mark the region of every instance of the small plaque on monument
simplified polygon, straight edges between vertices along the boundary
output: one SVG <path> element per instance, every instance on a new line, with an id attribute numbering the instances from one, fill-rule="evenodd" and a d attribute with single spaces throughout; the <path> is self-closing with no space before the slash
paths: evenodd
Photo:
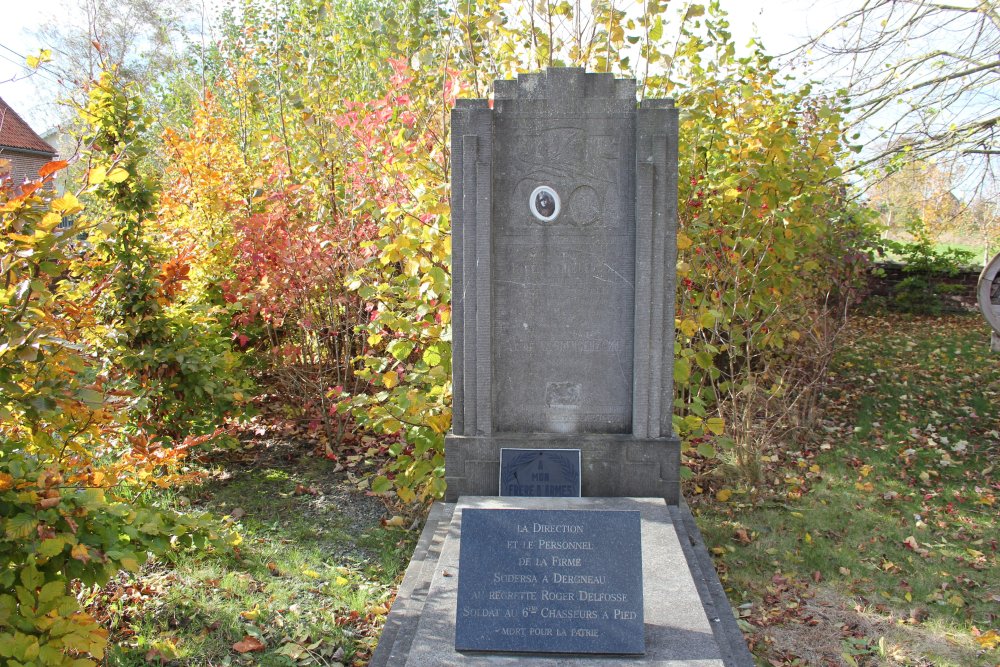
<path id="1" fill-rule="evenodd" d="M 645 653 L 640 515 L 638 511 L 534 510 L 488 510 L 468 508 L 462 511 L 455 649 L 462 651 L 491 651 L 636 655 Z"/>
<path id="2" fill-rule="evenodd" d="M 500 466 L 499 495 L 511 497 L 581 497 L 581 451 L 577 449 L 536 449 L 502 448 L 500 454 Z"/>

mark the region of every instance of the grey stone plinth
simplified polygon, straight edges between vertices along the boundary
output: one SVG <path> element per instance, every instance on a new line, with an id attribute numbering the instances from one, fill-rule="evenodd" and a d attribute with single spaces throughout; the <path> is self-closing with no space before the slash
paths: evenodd
<path id="1" fill-rule="evenodd" d="M 370 665 L 374 667 L 433 667 L 514 665 L 530 667 L 569 667 L 577 665 L 627 665 L 667 667 L 752 667 L 753 662 L 693 520 L 685 505 L 668 505 L 661 500 L 629 498 L 532 498 L 462 497 L 457 504 L 438 503 L 430 514 L 419 544 L 415 554 Z M 455 622 L 461 530 L 461 511 L 464 507 L 530 509 L 639 510 L 642 515 L 642 547 L 646 654 L 642 656 L 616 656 L 528 655 L 461 653 L 454 650 Z"/>
<path id="2" fill-rule="evenodd" d="M 476 495 L 499 495 L 499 461 L 501 448 L 527 448 L 580 449 L 582 464 L 582 497 L 640 497 L 661 498 L 671 505 L 679 503 L 680 444 L 676 438 L 637 439 L 629 435 L 597 434 L 499 434 L 488 436 L 466 436 L 448 435 L 445 443 L 447 501 L 455 501 L 459 496 Z"/>

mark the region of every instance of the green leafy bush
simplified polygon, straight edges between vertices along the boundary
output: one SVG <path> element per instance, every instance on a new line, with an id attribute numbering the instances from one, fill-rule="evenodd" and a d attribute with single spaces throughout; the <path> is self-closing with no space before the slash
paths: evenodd
<path id="1" fill-rule="evenodd" d="M 891 301 L 887 304 L 890 308 L 904 312 L 924 314 L 938 314 L 949 308 L 945 296 L 968 289 L 961 285 L 948 284 L 945 279 L 956 276 L 973 261 L 974 253 L 958 248 L 937 248 L 931 240 L 924 236 L 911 243 L 888 240 L 883 241 L 886 250 L 901 258 L 905 277 L 893 287 Z"/>

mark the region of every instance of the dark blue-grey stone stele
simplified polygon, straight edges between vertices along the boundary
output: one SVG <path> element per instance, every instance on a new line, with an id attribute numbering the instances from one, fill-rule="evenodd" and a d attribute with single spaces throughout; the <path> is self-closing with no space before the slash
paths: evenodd
<path id="1" fill-rule="evenodd" d="M 505 448 L 501 450 L 500 473 L 500 495 L 507 497 L 581 497 L 580 477 L 581 469 L 580 449 L 513 449 Z"/>
<path id="2" fill-rule="evenodd" d="M 572 68 L 553 68 L 538 74 L 520 74 L 516 81 L 496 81 L 492 109 L 487 100 L 460 99 L 452 113 L 453 425 L 446 439 L 446 498 L 499 494 L 501 448 L 581 449 L 582 497 L 662 497 L 671 505 L 679 503 L 679 442 L 672 432 L 675 268 L 676 264 L 677 112 L 671 100 L 645 100 L 636 105 L 636 81 Z"/>
<path id="3" fill-rule="evenodd" d="M 484 510 L 467 508 L 462 512 L 455 648 L 460 651 L 485 651 L 639 655 L 645 653 L 640 511 L 526 510 Z"/>

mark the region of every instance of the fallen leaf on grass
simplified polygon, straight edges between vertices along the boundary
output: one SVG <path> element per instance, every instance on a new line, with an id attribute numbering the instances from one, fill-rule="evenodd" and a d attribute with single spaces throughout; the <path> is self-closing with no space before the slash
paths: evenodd
<path id="1" fill-rule="evenodd" d="M 260 610 L 259 605 L 255 604 L 252 609 L 240 612 L 240 616 L 247 620 L 256 620 L 260 615 Z"/>
<path id="2" fill-rule="evenodd" d="M 237 652 L 243 654 L 251 652 L 263 651 L 266 647 L 266 645 L 258 639 L 252 636 L 246 635 L 243 640 L 233 644 L 232 648 Z"/>
<path id="3" fill-rule="evenodd" d="M 975 637 L 975 641 L 984 649 L 991 650 L 1000 647 L 1000 633 L 992 629 Z"/>

